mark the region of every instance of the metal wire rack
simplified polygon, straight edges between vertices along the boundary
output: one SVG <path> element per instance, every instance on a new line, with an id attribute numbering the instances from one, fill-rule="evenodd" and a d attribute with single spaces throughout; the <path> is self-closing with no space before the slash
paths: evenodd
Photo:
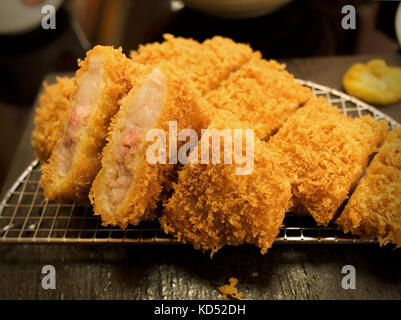
<path id="1" fill-rule="evenodd" d="M 164 244 L 179 243 L 164 233 L 157 222 L 143 223 L 137 226 L 129 226 L 124 231 L 117 227 L 107 227 L 101 226 L 100 218 L 93 214 L 92 207 L 79 205 L 74 203 L 56 203 L 45 198 L 39 184 L 40 176 L 40 166 L 39 161 L 35 160 L 26 169 L 8 191 L 0 205 L 0 242 L 15 243 L 77 243 L 98 244 L 105 243 Z M 351 235 L 345 235 L 334 226 L 322 227 L 317 225 L 312 216 L 298 215 L 288 212 L 275 243 L 375 243 L 375 239 L 364 239 Z M 307 81 L 296 80 L 302 84 L 311 88 L 316 95 L 323 96 L 332 104 L 337 106 L 343 113 L 353 117 L 359 117 L 368 114 L 377 119 L 386 119 L 392 127 L 399 125 L 396 121 L 369 105 L 336 90 Z"/>

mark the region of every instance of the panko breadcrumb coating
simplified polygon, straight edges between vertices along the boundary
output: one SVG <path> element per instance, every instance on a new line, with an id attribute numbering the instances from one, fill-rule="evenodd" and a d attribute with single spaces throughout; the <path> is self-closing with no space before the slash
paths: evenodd
<path id="1" fill-rule="evenodd" d="M 159 64 L 156 68 L 146 68 L 145 76 L 133 78 L 133 88 L 128 95 L 121 100 L 121 108 L 112 122 L 109 138 L 109 142 L 104 149 L 102 161 L 102 168 L 93 183 L 90 196 L 96 214 L 100 214 L 104 225 L 118 225 L 124 229 L 128 223 L 135 225 L 141 221 L 154 218 L 154 210 L 161 198 L 161 194 L 167 187 L 174 175 L 176 164 L 169 164 L 169 152 L 167 147 L 166 164 L 159 163 L 151 164 L 146 155 L 147 151 L 154 142 L 145 140 L 146 133 L 151 129 L 159 128 L 166 135 L 166 143 L 169 147 L 169 121 L 177 121 L 177 133 L 186 128 L 194 129 L 200 137 L 200 130 L 207 124 L 207 119 L 203 116 L 201 96 L 188 77 L 168 64 Z M 142 114 L 151 115 L 148 119 Z M 183 143 L 178 142 L 177 149 Z"/>
<path id="2" fill-rule="evenodd" d="M 238 291 L 238 287 L 237 289 L 236 286 L 238 283 L 238 279 L 234 277 L 230 277 L 229 280 L 229 284 L 218 287 L 218 289 L 222 295 L 224 300 L 227 300 L 229 296 L 230 297 L 240 300 L 243 298 L 243 294 Z"/>
<path id="3" fill-rule="evenodd" d="M 205 99 L 212 107 L 206 109 L 212 111 L 211 117 L 213 116 L 214 108 L 229 110 L 239 119 L 248 123 L 250 127 L 254 129 L 256 136 L 262 139 L 266 139 L 280 128 L 288 117 L 291 114 L 301 105 L 305 103 L 312 95 L 311 90 L 295 82 L 293 75 L 289 73 L 285 70 L 285 66 L 273 60 L 267 61 L 256 56 L 238 70 L 230 74 L 228 78 L 222 82 L 218 88 L 206 94 Z"/>
<path id="4" fill-rule="evenodd" d="M 359 235 L 378 238 L 382 245 L 389 243 L 396 244 L 397 247 L 401 247 L 401 128 L 397 127 L 393 130 L 388 132 L 386 139 L 369 166 L 367 172 L 354 192 L 344 210 L 335 223 L 340 226 L 347 232 Z"/>
<path id="5" fill-rule="evenodd" d="M 174 186 L 174 193 L 165 206 L 165 210 L 160 220 L 161 225 L 165 232 L 171 234 L 183 242 L 193 244 L 194 248 L 206 251 L 211 250 L 212 255 L 224 245 L 239 245 L 245 243 L 256 244 L 264 254 L 271 246 L 278 233 L 286 211 L 291 205 L 291 185 L 276 161 L 278 155 L 267 150 L 266 143 L 254 138 L 254 167 L 252 173 L 245 175 L 237 175 L 236 169 L 240 166 L 234 162 L 230 164 L 200 164 L 186 164 L 179 173 L 178 181 Z M 229 129 L 227 136 L 232 136 L 232 129 L 245 129 L 244 124 L 228 112 L 220 111 L 208 128 Z M 245 130 L 242 130 L 242 145 L 240 149 L 245 155 L 246 151 Z M 199 158 L 202 142 L 205 138 L 205 133 L 194 152 Z M 223 160 L 224 146 L 221 140 L 220 157 Z M 209 156 L 212 152 L 210 143 Z"/>
<path id="6" fill-rule="evenodd" d="M 131 51 L 131 58 L 136 62 L 148 65 L 156 65 L 162 62 L 168 62 L 187 74 L 194 83 L 196 88 L 203 94 L 217 87 L 221 81 L 225 79 L 229 74 L 251 59 L 252 56 L 259 53 L 254 53 L 248 45 L 237 43 L 230 39 L 216 36 L 211 39 L 205 40 L 202 44 L 192 39 L 188 38 L 175 37 L 170 34 L 164 34 L 165 41 L 161 43 L 152 43 L 140 46 L 137 51 Z"/>
<path id="7" fill-rule="evenodd" d="M 214 88 L 233 71 L 249 60 L 255 54 L 249 46 L 236 43 L 230 39 L 217 36 L 212 39 L 205 40 L 203 44 L 191 39 L 177 37 L 167 34 L 163 36 L 167 40 L 162 43 L 152 43 L 140 47 L 138 51 L 132 51 L 131 55 L 136 62 L 148 65 L 156 65 L 162 62 L 170 62 L 187 73 L 200 91 L 204 93 Z M 40 106 L 36 111 L 35 128 L 33 135 L 33 145 L 36 149 L 36 155 L 43 161 L 48 160 L 55 145 L 62 133 L 64 126 L 64 122 L 69 104 L 68 100 L 72 98 L 74 93 L 74 79 L 61 78 L 58 83 L 50 86 L 45 84 L 45 92 L 41 95 Z"/>
<path id="8" fill-rule="evenodd" d="M 48 163 L 42 166 L 42 172 L 41 185 L 47 198 L 55 201 L 72 200 L 80 202 L 87 202 L 90 187 L 100 167 L 100 156 L 105 142 L 111 117 L 118 111 L 118 100 L 128 92 L 131 87 L 130 78 L 133 72 L 133 62 L 124 55 L 121 48 L 117 49 L 107 46 L 97 46 L 88 52 L 84 61 L 79 61 L 79 69 L 76 74 L 77 91 L 68 109 L 68 113 L 65 121 L 62 135 L 55 147 Z"/>
<path id="9" fill-rule="evenodd" d="M 313 98 L 292 115 L 278 132 L 268 143 L 270 150 L 283 153 L 280 159 L 281 165 L 289 176 L 292 186 L 293 197 L 296 211 L 308 211 L 319 224 L 326 225 L 331 221 L 337 210 L 347 197 L 350 190 L 362 175 L 371 154 L 377 151 L 377 147 L 383 139 L 388 126 L 387 121 L 377 121 L 368 116 L 353 119 L 340 113 L 337 108 L 329 104 L 322 98 Z"/>
<path id="10" fill-rule="evenodd" d="M 33 131 L 32 145 L 35 147 L 35 155 L 43 162 L 47 161 L 50 156 L 53 149 L 61 135 L 63 130 L 64 122 L 70 102 L 76 90 L 75 82 L 75 78 L 63 77 L 57 77 L 56 83 L 49 85 L 45 82 L 43 83 L 44 89 L 43 93 L 39 96 L 39 105 L 35 110 L 35 117 L 34 121 L 35 127 Z"/>

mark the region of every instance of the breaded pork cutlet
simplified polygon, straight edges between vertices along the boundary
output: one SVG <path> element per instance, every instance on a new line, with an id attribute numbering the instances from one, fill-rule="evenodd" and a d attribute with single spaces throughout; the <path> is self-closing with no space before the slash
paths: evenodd
<path id="1" fill-rule="evenodd" d="M 378 238 L 381 244 L 394 243 L 397 247 L 401 247 L 401 128 L 398 127 L 393 130 L 389 131 L 384 142 L 370 164 L 366 173 L 350 199 L 344 210 L 336 221 L 336 224 L 342 227 L 345 232 L 351 232 L 358 235 Z"/>
<path id="2" fill-rule="evenodd" d="M 301 105 L 305 103 L 312 95 L 311 90 L 295 82 L 293 76 L 285 70 L 285 66 L 273 60 L 267 61 L 255 55 L 250 61 L 245 64 L 237 71 L 230 74 L 227 79 L 222 82 L 216 90 L 211 91 L 205 95 L 205 100 L 213 107 L 205 109 L 212 111 L 211 118 L 216 109 L 222 109 L 231 111 L 237 118 L 248 123 L 250 127 L 254 129 L 256 136 L 262 139 L 266 139 L 280 128 L 288 117 Z"/>
<path id="3" fill-rule="evenodd" d="M 269 149 L 281 153 L 280 161 L 291 182 L 295 211 L 309 212 L 319 224 L 326 225 L 330 222 L 343 201 L 347 199 L 349 191 L 363 174 L 371 154 L 377 151 L 377 147 L 382 141 L 388 126 L 386 121 L 377 121 L 368 116 L 353 119 L 340 113 L 339 109 L 329 104 L 324 98 L 312 98 L 301 108 L 291 115 L 281 129 L 268 142 Z"/>
<path id="4" fill-rule="evenodd" d="M 187 74 L 194 83 L 196 88 L 203 94 L 215 89 L 230 73 L 236 70 L 258 53 L 254 53 L 248 45 L 236 43 L 230 39 L 216 36 L 211 39 L 205 40 L 202 44 L 192 39 L 176 37 L 170 34 L 164 34 L 165 41 L 161 43 L 152 43 L 140 46 L 137 51 L 132 51 L 130 56 L 136 62 L 148 65 L 156 65 L 162 62 L 168 62 Z"/>
<path id="5" fill-rule="evenodd" d="M 67 114 L 67 110 L 76 90 L 75 82 L 75 78 L 63 77 L 58 77 L 55 84 L 48 85 L 45 81 L 43 85 L 45 89 L 39 98 L 39 105 L 35 110 L 35 117 L 34 121 L 35 127 L 33 131 L 32 145 L 35 147 L 35 154 L 40 160 L 44 162 L 48 160 L 54 147 L 62 134 L 64 124 L 64 120 Z"/>
<path id="6" fill-rule="evenodd" d="M 250 146 L 253 141 L 253 154 L 254 160 L 253 169 L 246 174 L 238 174 L 237 169 L 245 166 L 234 163 L 230 164 L 224 164 L 222 159 L 227 153 L 224 149 L 223 139 L 220 140 L 220 164 L 212 164 L 212 143 L 208 149 L 203 150 L 202 145 L 209 137 L 204 133 L 196 149 L 191 154 L 190 158 L 198 157 L 198 164 L 190 163 L 184 166 L 180 172 L 178 181 L 174 186 L 174 193 L 165 206 L 165 211 L 160 219 L 161 225 L 165 232 L 175 236 L 182 242 L 193 244 L 194 248 L 206 251 L 211 250 L 211 255 L 225 245 L 237 245 L 245 243 L 256 244 L 263 254 L 270 248 L 279 231 L 286 211 L 291 205 L 291 185 L 276 161 L 278 155 L 268 150 L 265 143 L 256 138 L 247 141 L 245 124 L 238 120 L 230 113 L 226 111 L 219 111 L 210 125 L 208 129 L 229 129 L 225 132 L 221 131 L 223 138 L 230 137 L 234 143 L 233 129 L 241 129 L 242 139 L 237 141 L 238 149 L 242 155 L 247 155 L 246 145 Z M 205 152 L 209 152 L 209 164 L 201 164 L 201 155 Z"/>
<path id="7" fill-rule="evenodd" d="M 48 163 L 43 166 L 41 182 L 46 198 L 59 201 L 66 200 L 87 201 L 89 189 L 96 174 L 100 168 L 100 157 L 102 149 L 106 141 L 106 137 L 111 118 L 118 109 L 118 100 L 130 90 L 131 86 L 130 78 L 133 71 L 133 62 L 123 54 L 121 48 L 117 50 L 111 47 L 97 46 L 88 52 L 84 61 L 79 61 L 80 68 L 76 74 L 77 90 L 70 104 L 64 124 L 62 135 L 55 147 Z"/>
<path id="8" fill-rule="evenodd" d="M 193 84 L 185 74 L 178 71 L 170 65 L 165 63 L 154 67 L 144 67 L 145 75 L 133 79 L 133 88 L 126 97 L 121 100 L 121 108 L 112 122 L 107 146 L 103 149 L 102 168 L 93 183 L 90 196 L 96 214 L 100 214 L 104 225 L 118 225 L 124 229 L 128 223 L 135 225 L 142 220 L 154 218 L 153 214 L 162 193 L 171 178 L 177 163 L 170 155 L 170 135 L 170 122 L 176 122 L 176 129 L 178 133 L 187 128 L 194 130 L 199 135 L 206 122 L 202 112 L 202 105 L 200 92 L 193 88 Z M 159 152 L 153 149 L 155 137 L 146 136 L 156 129 L 166 137 L 165 144 L 168 148 Z M 153 155 L 157 158 L 160 154 L 164 159 L 152 159 Z M 183 142 L 178 141 L 177 150 Z M 162 138 L 158 137 L 158 142 L 163 142 Z"/>

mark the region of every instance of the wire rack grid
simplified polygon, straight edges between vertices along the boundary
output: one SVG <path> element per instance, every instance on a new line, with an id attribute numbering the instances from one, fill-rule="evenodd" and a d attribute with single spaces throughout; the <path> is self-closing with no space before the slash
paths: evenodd
<path id="1" fill-rule="evenodd" d="M 40 177 L 40 162 L 36 159 L 26 169 L 8 191 L 0 205 L 0 242 L 15 243 L 59 243 L 114 244 L 118 243 L 143 244 L 175 244 L 179 242 L 165 234 L 157 222 L 142 223 L 137 226 L 129 226 L 124 230 L 117 227 L 102 227 L 99 216 L 94 215 L 91 206 L 85 206 L 74 203 L 56 203 L 45 198 L 39 183 Z M 376 243 L 375 239 L 364 239 L 351 235 L 346 235 L 332 225 L 326 227 L 318 226 L 311 216 L 287 213 L 275 243 Z M 297 80 L 301 84 L 311 88 L 315 95 L 325 97 L 330 103 L 338 107 L 342 113 L 355 117 L 360 117 L 368 114 L 377 119 L 386 119 L 392 127 L 399 125 L 396 121 L 373 107 L 366 104 L 339 91 L 307 81 Z"/>

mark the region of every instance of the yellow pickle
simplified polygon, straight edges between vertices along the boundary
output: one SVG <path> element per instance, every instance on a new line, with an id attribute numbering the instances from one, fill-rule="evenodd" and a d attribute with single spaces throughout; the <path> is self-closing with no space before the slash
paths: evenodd
<path id="1" fill-rule="evenodd" d="M 347 93 L 371 104 L 386 105 L 394 103 L 401 100 L 401 68 L 388 66 L 384 60 L 380 59 L 373 59 L 365 64 L 361 63 L 357 63 L 351 66 L 344 75 L 343 80 L 343 85 Z"/>

